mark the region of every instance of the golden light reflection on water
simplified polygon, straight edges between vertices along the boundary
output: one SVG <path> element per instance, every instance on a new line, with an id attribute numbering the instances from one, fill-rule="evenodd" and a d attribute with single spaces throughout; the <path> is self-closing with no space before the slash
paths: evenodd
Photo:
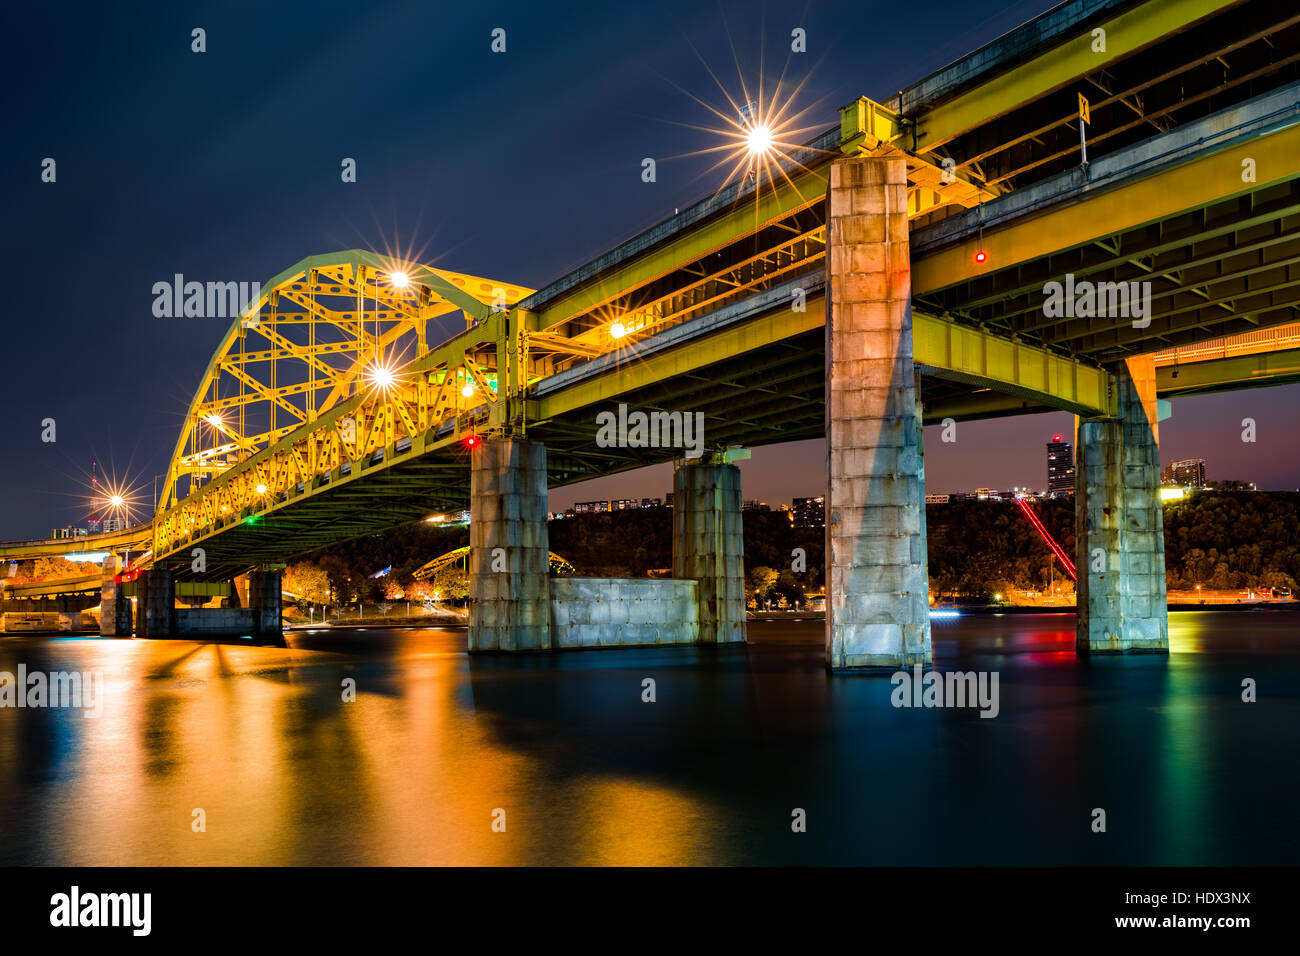
<path id="1" fill-rule="evenodd" d="M 851 862 L 912 860 L 880 854 L 881 822 L 925 805 L 936 823 L 926 859 L 983 862 L 1095 862 L 1202 863 L 1239 857 L 1257 813 L 1290 814 L 1289 804 L 1233 785 L 1234 766 L 1269 766 L 1284 777 L 1294 762 L 1292 737 L 1258 732 L 1257 710 L 1238 701 L 1240 676 L 1257 668 L 1279 700 L 1288 700 L 1297 679 L 1294 616 L 1243 611 L 1171 614 L 1172 654 L 1074 659 L 1072 622 L 1053 616 L 969 620 L 936 629 L 936 666 L 943 670 L 991 668 L 1002 673 L 1002 711 L 997 721 L 891 708 L 887 682 L 829 678 L 821 667 L 821 625 L 810 622 L 796 642 L 777 630 L 767 649 L 757 628 L 750 647 L 725 656 L 669 651 L 469 659 L 462 632 L 418 630 L 291 637 L 289 648 L 173 641 L 0 639 L 0 671 L 17 666 L 100 671 L 106 681 L 98 719 L 68 709 L 0 710 L 0 862 L 90 865 L 452 864 L 664 865 L 798 860 Z M 1141 832 L 1102 851 L 1076 841 L 1074 800 L 1096 806 L 1098 793 Z M 823 802 L 814 827 L 788 844 L 792 782 L 801 807 Z M 648 670 L 661 680 L 661 701 L 652 709 L 640 702 L 640 678 Z M 1275 821 L 1270 850 L 1284 854 L 1288 831 Z M 357 702 L 342 702 L 344 678 L 357 680 Z M 206 813 L 206 833 L 191 830 L 194 808 Z M 505 833 L 492 830 L 496 809 L 505 813 Z M 860 845 L 837 835 L 857 829 Z"/>
<path id="2" fill-rule="evenodd" d="M 716 861 L 701 857 L 701 844 L 720 828 L 713 809 L 668 788 L 634 780 L 589 778 L 567 788 L 569 810 L 555 835 L 572 846 L 571 864 L 596 866 L 619 865 L 658 866 L 690 865 Z"/>
<path id="3" fill-rule="evenodd" d="M 77 655 L 104 675 L 102 716 L 89 720 L 69 712 L 51 712 L 76 743 L 78 771 L 43 803 L 49 860 L 74 865 L 272 865 L 304 862 L 397 865 L 501 865 L 558 862 L 580 864 L 671 864 L 692 862 L 689 844 L 707 828 L 707 816 L 687 798 L 665 787 L 594 774 L 550 781 L 535 755 L 501 743 L 495 721 L 474 709 L 468 658 L 459 653 L 422 653 L 378 663 L 311 651 L 225 644 L 119 641 L 80 644 Z M 357 680 L 356 701 L 342 702 L 343 678 Z M 493 831 L 494 811 L 504 811 L 505 832 Z M 205 831 L 192 829 L 196 808 L 204 812 Z"/>

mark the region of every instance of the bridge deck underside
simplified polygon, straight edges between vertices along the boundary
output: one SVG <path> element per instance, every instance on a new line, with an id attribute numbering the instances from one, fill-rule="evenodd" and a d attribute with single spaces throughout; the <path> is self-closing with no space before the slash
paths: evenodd
<path id="1" fill-rule="evenodd" d="M 1098 238 L 1091 243 L 1045 255 L 916 296 L 916 304 L 928 311 L 1088 361 L 1109 363 L 1134 355 L 1293 322 L 1300 318 L 1300 179 L 1293 179 L 1131 229 Z M 1076 283 L 1151 283 L 1149 324 L 1135 324 L 1131 315 L 1050 317 L 1044 313 L 1046 283 L 1061 282 L 1070 273 Z"/>
<path id="2" fill-rule="evenodd" d="M 293 499 L 264 514 L 231 525 L 210 536 L 200 538 L 159 559 L 155 565 L 175 569 L 184 580 L 219 580 L 261 564 L 282 562 L 323 547 L 426 518 L 432 514 L 469 507 L 468 452 L 458 446 L 443 450 L 386 467 L 382 461 L 370 465 L 364 474 L 325 492 Z M 194 571 L 193 548 L 203 548 L 205 571 Z"/>

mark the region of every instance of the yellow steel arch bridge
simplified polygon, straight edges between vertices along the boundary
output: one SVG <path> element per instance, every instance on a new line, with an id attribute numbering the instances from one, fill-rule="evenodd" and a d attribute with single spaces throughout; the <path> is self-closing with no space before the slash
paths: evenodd
<path id="1" fill-rule="evenodd" d="M 467 545 L 453 550 L 429 561 L 414 572 L 412 577 L 416 580 L 429 580 L 441 570 L 459 561 L 464 561 L 468 556 L 471 550 Z M 548 561 L 551 571 L 562 574 L 572 574 L 577 570 L 568 560 L 554 552 L 548 552 Z"/>
<path id="2" fill-rule="evenodd" d="M 1055 409 L 1091 416 L 1115 414 L 1114 362 L 1151 355 L 1161 396 L 1300 380 L 1300 15 L 1271 4 L 1224 0 L 1082 0 L 1050 12 L 879 104 L 861 97 L 841 110 L 839 123 L 778 162 L 773 173 L 735 183 L 539 290 L 358 250 L 307 258 L 272 278 L 221 340 L 190 402 L 155 516 L 103 544 L 149 549 L 153 562 L 211 578 L 466 505 L 473 441 L 522 433 L 546 443 L 552 486 L 671 459 L 670 449 L 599 448 L 594 441 L 596 413 L 623 401 L 641 409 L 705 413 L 711 449 L 825 436 L 826 195 L 829 163 L 842 156 L 895 155 L 908 169 L 914 361 L 924 378 L 925 420 L 964 419 Z M 1044 315 L 1043 283 L 1066 272 L 1094 282 L 1148 281 L 1155 289 L 1146 324 Z M 69 550 L 70 541 L 0 545 L 0 559 Z M 1088 165 L 1080 164 L 1079 97 L 1090 101 Z M 1110 38 L 1098 52 L 1095 30 Z"/>

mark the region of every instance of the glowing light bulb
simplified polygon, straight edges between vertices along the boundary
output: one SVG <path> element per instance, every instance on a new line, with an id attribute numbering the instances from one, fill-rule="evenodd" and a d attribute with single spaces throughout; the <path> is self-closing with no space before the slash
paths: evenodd
<path id="1" fill-rule="evenodd" d="M 262 495 L 266 494 L 268 489 L 266 485 L 259 483 L 256 487 L 257 494 Z"/>
<path id="2" fill-rule="evenodd" d="M 397 288 L 406 288 L 410 283 L 410 278 L 405 272 L 397 271 L 390 274 L 390 283 Z"/>
<path id="3" fill-rule="evenodd" d="M 624 337 L 628 331 L 626 327 L 620 322 L 614 322 L 610 328 L 610 333 L 612 337 L 616 339 Z"/>
<path id="4" fill-rule="evenodd" d="M 473 396 L 475 390 L 473 384 L 469 383 L 466 383 L 461 390 L 464 397 L 468 398 Z"/>
<path id="5" fill-rule="evenodd" d="M 376 387 L 382 389 L 388 389 L 395 383 L 395 377 L 394 373 L 391 369 L 381 365 L 374 365 L 369 371 L 368 376 L 372 384 Z"/>
<path id="6" fill-rule="evenodd" d="M 215 412 L 206 416 L 205 420 L 212 426 L 221 426 L 223 423 L 223 419 L 221 415 Z"/>
<path id="7" fill-rule="evenodd" d="M 113 495 L 110 499 L 110 504 L 116 508 L 120 508 L 124 503 L 124 499 L 119 495 Z"/>
<path id="8" fill-rule="evenodd" d="M 981 249 L 976 253 L 975 258 L 976 263 L 984 263 L 987 259 L 987 255 L 985 251 Z"/>

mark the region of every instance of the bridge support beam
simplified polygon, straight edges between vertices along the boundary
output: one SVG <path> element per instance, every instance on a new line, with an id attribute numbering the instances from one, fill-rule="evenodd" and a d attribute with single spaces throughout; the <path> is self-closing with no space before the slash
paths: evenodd
<path id="1" fill-rule="evenodd" d="M 132 604 L 130 598 L 121 593 L 122 589 L 115 579 L 121 568 L 121 558 L 117 555 L 111 555 L 104 560 L 102 580 L 99 630 L 100 636 L 128 637 L 132 636 Z"/>
<path id="2" fill-rule="evenodd" d="M 826 324 L 826 406 L 828 445 L 826 519 L 827 604 L 826 617 L 826 662 L 833 671 L 888 669 L 931 663 L 921 410 L 918 379 L 914 367 L 910 304 L 911 274 L 906 195 L 906 165 L 900 157 L 839 160 L 832 165 L 828 209 L 828 300 Z"/>
<path id="3" fill-rule="evenodd" d="M 688 461 L 675 469 L 673 509 L 673 578 L 698 581 L 697 602 L 699 626 L 698 642 L 702 644 L 744 643 L 747 637 L 746 624 L 743 536 L 740 471 L 736 465 Z"/>
<path id="4" fill-rule="evenodd" d="M 161 568 L 154 568 L 141 571 L 136 581 L 136 636 L 144 638 L 175 636 L 176 627 L 174 572 Z"/>
<path id="5" fill-rule="evenodd" d="M 544 444 L 515 439 L 487 440 L 472 453 L 470 545 L 471 608 L 468 645 L 470 652 L 543 650 L 551 647 L 549 624 L 550 609 L 547 474 L 547 456 Z"/>
<path id="6" fill-rule="evenodd" d="M 1162 509 L 1159 493 L 1160 479 L 1154 364 L 1150 357 L 1132 359 L 1116 370 L 1119 417 L 1082 420 L 1078 429 L 1076 473 L 1077 610 L 1076 621 L 1076 646 L 1079 653 L 1169 652 Z"/>

